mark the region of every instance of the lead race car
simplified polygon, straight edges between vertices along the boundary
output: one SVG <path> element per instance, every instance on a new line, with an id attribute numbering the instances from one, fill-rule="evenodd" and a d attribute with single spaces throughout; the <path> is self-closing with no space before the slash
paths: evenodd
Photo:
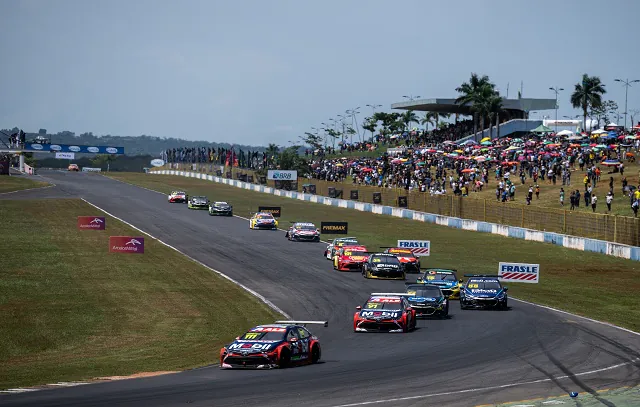
<path id="1" fill-rule="evenodd" d="M 191 209 L 201 209 L 208 210 L 209 206 L 209 199 L 205 196 L 192 196 L 188 201 L 188 208 Z"/>
<path id="2" fill-rule="evenodd" d="M 286 233 L 285 236 L 288 240 L 293 241 L 305 241 L 320 242 L 320 232 L 318 228 L 312 223 L 298 222 L 294 222 L 289 228 Z"/>
<path id="3" fill-rule="evenodd" d="M 258 229 L 263 229 L 278 230 L 278 222 L 271 213 L 265 212 L 258 212 L 253 214 L 249 221 L 249 228 L 253 230 Z"/>
<path id="4" fill-rule="evenodd" d="M 209 204 L 209 215 L 214 216 L 218 215 L 219 216 L 233 216 L 233 207 L 226 202 L 222 201 L 217 201 Z"/>
<path id="5" fill-rule="evenodd" d="M 408 332 L 416 328 L 416 311 L 411 306 L 407 299 L 408 294 L 404 293 L 372 293 L 367 301 L 363 306 L 356 306 L 357 311 L 354 315 L 354 332 Z"/>
<path id="6" fill-rule="evenodd" d="M 425 268 L 422 276 L 417 279 L 417 283 L 430 284 L 440 287 L 444 295 L 448 297 L 449 300 L 459 299 L 462 286 L 463 286 L 463 280 L 457 278 L 457 270 L 453 269 L 435 268 Z"/>
<path id="7" fill-rule="evenodd" d="M 325 258 L 332 261 L 336 251 L 341 247 L 345 245 L 358 245 L 360 244 L 357 238 L 353 237 L 344 237 L 342 238 L 336 238 L 330 243 L 328 245 L 324 252 Z"/>
<path id="8" fill-rule="evenodd" d="M 354 271 L 352 270 L 360 271 L 363 265 L 366 261 L 370 253 L 368 252 L 366 247 L 357 245 L 354 246 L 350 245 L 346 245 L 339 248 L 339 249 L 334 257 L 334 269 L 340 271 Z"/>
<path id="9" fill-rule="evenodd" d="M 240 368 L 249 369 L 287 368 L 296 365 L 318 363 L 321 357 L 321 348 L 319 339 L 306 329 L 306 325 L 312 324 L 328 326 L 328 321 L 277 321 L 273 324 L 261 325 L 250 329 L 242 335 L 237 337 L 233 342 L 221 348 L 220 353 L 220 367 L 226 369 Z"/>
<path id="10" fill-rule="evenodd" d="M 171 203 L 187 203 L 188 199 L 186 192 L 182 191 L 173 191 L 169 194 L 168 198 L 168 202 Z"/>
<path id="11" fill-rule="evenodd" d="M 484 308 L 508 310 L 508 297 L 507 295 L 508 287 L 503 287 L 499 279 L 499 275 L 464 275 L 469 278 L 461 291 L 460 298 L 460 306 L 462 310 L 471 309 Z"/>

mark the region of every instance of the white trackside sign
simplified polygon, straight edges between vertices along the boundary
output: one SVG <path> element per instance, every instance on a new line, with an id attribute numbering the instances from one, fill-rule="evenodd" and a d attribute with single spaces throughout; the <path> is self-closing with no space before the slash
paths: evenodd
<path id="1" fill-rule="evenodd" d="M 297 170 L 268 170 L 268 174 L 267 179 L 271 180 L 288 181 L 297 181 Z"/>
<path id="2" fill-rule="evenodd" d="M 430 241 L 422 240 L 397 240 L 397 247 L 404 248 L 412 250 L 417 257 L 430 256 Z"/>
<path id="3" fill-rule="evenodd" d="M 540 265 L 538 264 L 512 263 L 503 262 L 499 262 L 499 277 L 502 282 L 512 282 L 535 283 L 539 283 Z"/>

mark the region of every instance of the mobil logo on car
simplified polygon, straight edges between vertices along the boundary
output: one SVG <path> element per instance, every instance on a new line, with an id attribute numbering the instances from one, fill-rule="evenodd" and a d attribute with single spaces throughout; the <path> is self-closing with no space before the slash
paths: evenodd
<path id="1" fill-rule="evenodd" d="M 424 240 L 398 240 L 397 245 L 398 247 L 412 250 L 412 251 L 417 257 L 428 256 L 430 255 L 430 241 Z"/>

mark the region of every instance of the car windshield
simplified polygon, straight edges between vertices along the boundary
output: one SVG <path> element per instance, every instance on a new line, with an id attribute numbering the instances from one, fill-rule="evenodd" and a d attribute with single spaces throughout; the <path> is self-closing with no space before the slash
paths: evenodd
<path id="1" fill-rule="evenodd" d="M 424 275 L 423 279 L 429 281 L 457 281 L 456 275 L 452 273 L 434 272 L 428 272 Z"/>
<path id="2" fill-rule="evenodd" d="M 441 293 L 439 288 L 435 287 L 429 287 L 411 286 L 407 288 L 407 293 L 413 296 L 417 297 L 436 298 L 441 297 Z"/>
<path id="3" fill-rule="evenodd" d="M 195 200 L 206 200 L 207 198 L 203 196 L 197 196 L 192 198 Z"/>
<path id="4" fill-rule="evenodd" d="M 256 215 L 257 219 L 273 219 L 273 216 L 271 215 L 261 214 L 263 215 Z"/>
<path id="5" fill-rule="evenodd" d="M 176 195 L 183 195 L 186 193 L 184 192 L 176 191 L 178 192 L 174 192 L 171 194 Z"/>
<path id="6" fill-rule="evenodd" d="M 472 279 L 474 280 L 469 280 L 467 284 L 467 288 L 472 289 L 488 289 L 497 290 L 501 289 L 501 287 L 500 283 L 496 280 L 491 280 L 483 279 L 485 280 L 480 280 Z"/>
<path id="7" fill-rule="evenodd" d="M 371 257 L 371 262 L 375 264 L 399 264 L 399 261 L 397 257 L 393 256 L 387 256 L 375 255 Z"/>
<path id="8" fill-rule="evenodd" d="M 366 251 L 358 250 L 345 250 L 344 253 L 345 256 L 365 256 L 367 252 Z"/>
<path id="9" fill-rule="evenodd" d="M 221 206 L 228 205 L 227 202 L 216 202 L 215 205 Z"/>
<path id="10" fill-rule="evenodd" d="M 315 231 L 316 229 L 317 228 L 313 225 L 296 225 L 295 228 L 299 230 L 310 230 Z"/>
<path id="11" fill-rule="evenodd" d="M 282 331 L 278 330 L 279 331 L 260 332 L 250 331 L 241 336 L 240 340 L 252 340 L 269 341 L 273 341 L 284 340 L 286 334 L 286 330 L 284 328 Z"/>
<path id="12" fill-rule="evenodd" d="M 374 297 L 370 298 L 363 308 L 367 310 L 397 310 L 401 309 L 401 302 L 400 298 L 378 298 Z"/>

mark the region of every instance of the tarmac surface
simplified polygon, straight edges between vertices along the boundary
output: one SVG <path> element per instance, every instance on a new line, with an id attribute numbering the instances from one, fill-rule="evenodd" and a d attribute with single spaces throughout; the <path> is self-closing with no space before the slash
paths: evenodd
<path id="1" fill-rule="evenodd" d="M 329 320 L 329 328 L 309 327 L 322 341 L 323 362 L 316 365 L 269 371 L 228 371 L 212 366 L 167 375 L 0 396 L 0 406 L 285 406 L 302 404 L 306 407 L 325 407 L 379 405 L 390 406 L 472 406 L 547 397 L 574 392 L 596 394 L 599 389 L 640 385 L 640 336 L 609 326 L 510 299 L 510 311 L 461 311 L 457 302 L 451 302 L 451 319 L 418 321 L 418 330 L 405 334 L 357 334 L 353 332 L 352 321 L 356 306 L 362 304 L 371 292 L 403 292 L 405 283 L 398 281 L 364 280 L 360 273 L 336 272 L 323 256 L 325 243 L 290 243 L 281 231 L 254 231 L 248 229 L 248 221 L 241 218 L 209 217 L 205 211 L 188 210 L 185 205 L 168 203 L 166 196 L 95 174 L 41 171 L 39 176 L 56 185 L 50 188 L 1 195 L 0 199 L 82 198 L 260 293 L 296 319 Z M 210 349 L 214 359 L 220 349 Z"/>

